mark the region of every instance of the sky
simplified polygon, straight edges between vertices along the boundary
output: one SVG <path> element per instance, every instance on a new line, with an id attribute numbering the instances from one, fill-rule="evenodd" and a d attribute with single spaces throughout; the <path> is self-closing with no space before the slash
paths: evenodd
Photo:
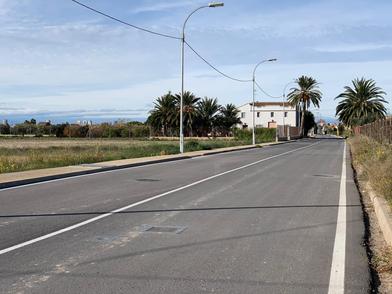
<path id="1" fill-rule="evenodd" d="M 177 94 L 181 89 L 180 68 L 180 41 L 149 34 L 110 20 L 77 5 L 70 0 L 0 0 L 0 121 L 7 118 L 10 122 L 32 118 L 73 122 L 77 120 L 110 121 L 119 119 L 142 120 L 146 118 L 156 98 L 170 91 Z M 263 59 L 278 58 L 277 62 L 261 64 L 256 73 L 256 79 L 266 92 L 273 96 L 282 96 L 285 85 L 302 75 L 310 75 L 320 82 L 323 99 L 319 109 L 313 109 L 317 117 L 334 117 L 338 101 L 333 99 L 355 78 L 372 78 L 387 94 L 386 98 L 391 104 L 392 84 L 392 0 L 278 0 L 227 0 L 223 8 L 207 8 L 199 11 L 191 17 L 186 28 L 186 39 L 201 55 L 226 74 L 241 79 L 251 79 L 254 66 Z M 209 2 L 197 0 L 79 0 L 86 4 L 135 25 L 159 32 L 180 37 L 183 21 L 192 10 Z M 217 97 L 220 104 L 232 103 L 239 106 L 252 100 L 252 83 L 236 82 L 217 74 L 187 48 L 185 58 L 185 87 L 200 97 Z M 258 101 L 278 101 L 258 91 L 255 96 Z"/>

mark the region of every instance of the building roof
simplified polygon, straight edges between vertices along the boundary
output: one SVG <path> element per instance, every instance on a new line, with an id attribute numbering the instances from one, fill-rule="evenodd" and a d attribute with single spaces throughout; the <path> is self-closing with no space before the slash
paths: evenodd
<path id="1" fill-rule="evenodd" d="M 257 107 L 272 106 L 293 106 L 290 103 L 286 102 L 255 102 L 255 106 Z M 251 105 L 254 103 L 250 103 Z"/>

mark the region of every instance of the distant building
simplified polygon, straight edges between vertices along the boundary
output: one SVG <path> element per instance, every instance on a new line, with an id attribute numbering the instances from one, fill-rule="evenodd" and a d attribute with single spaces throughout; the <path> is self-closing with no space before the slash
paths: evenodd
<path id="1" fill-rule="evenodd" d="M 115 121 L 114 120 L 114 124 L 127 124 L 128 120 L 124 119 L 119 119 Z"/>
<path id="2" fill-rule="evenodd" d="M 322 119 L 320 119 L 317 123 L 317 125 L 323 127 L 325 124 L 326 126 L 326 121 Z"/>
<path id="3" fill-rule="evenodd" d="M 326 134 L 326 129 L 327 125 L 325 120 L 321 119 L 317 122 L 317 134 L 323 135 Z"/>
<path id="4" fill-rule="evenodd" d="M 36 125 L 42 126 L 46 126 L 51 125 L 51 121 L 50 120 L 46 120 L 43 122 L 38 122 L 38 124 Z"/>
<path id="5" fill-rule="evenodd" d="M 76 125 L 83 126 L 92 125 L 92 121 L 90 120 L 77 120 L 76 123 Z"/>
<path id="6" fill-rule="evenodd" d="M 286 102 L 255 102 L 255 106 L 254 110 L 255 114 L 255 127 L 258 128 L 264 127 L 265 128 L 275 128 L 279 125 L 286 125 L 294 127 L 298 127 L 299 125 L 300 115 L 298 109 L 290 104 Z M 252 103 L 247 103 L 237 108 L 240 110 L 239 116 L 241 121 L 242 128 L 252 128 L 253 124 L 252 111 Z"/>

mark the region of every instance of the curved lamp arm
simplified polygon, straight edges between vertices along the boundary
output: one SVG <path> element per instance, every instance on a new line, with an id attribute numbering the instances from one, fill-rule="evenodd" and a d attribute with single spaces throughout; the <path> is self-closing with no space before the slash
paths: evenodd
<path id="1" fill-rule="evenodd" d="M 278 60 L 275 58 L 272 59 L 267 59 L 260 62 L 255 66 L 253 73 L 253 81 L 255 80 L 255 76 L 257 68 L 262 64 L 266 62 L 273 62 Z"/>
<path id="2" fill-rule="evenodd" d="M 185 20 L 183 26 L 182 33 L 182 37 L 184 40 L 185 36 L 185 28 L 188 21 L 193 14 L 202 9 L 207 8 L 212 8 L 225 6 L 223 2 L 212 2 L 207 5 L 203 5 L 203 6 L 197 8 L 190 13 Z"/>

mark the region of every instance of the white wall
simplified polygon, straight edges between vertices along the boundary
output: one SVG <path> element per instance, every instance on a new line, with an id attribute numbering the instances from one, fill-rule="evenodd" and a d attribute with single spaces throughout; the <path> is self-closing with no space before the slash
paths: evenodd
<path id="1" fill-rule="evenodd" d="M 296 126 L 296 111 L 295 107 L 287 106 L 283 109 L 283 106 L 275 105 L 267 105 L 265 106 L 255 106 L 255 123 L 256 127 L 268 127 L 268 122 L 274 121 L 279 125 L 283 125 L 284 112 L 287 112 L 287 117 L 284 118 L 284 125 Z M 248 128 L 252 128 L 253 124 L 252 118 L 251 105 L 252 104 L 248 103 L 237 108 L 240 110 L 239 116 L 241 120 L 242 124 L 247 124 Z M 273 112 L 275 116 L 271 117 L 271 112 Z M 245 113 L 245 118 L 242 117 L 243 113 Z M 260 113 L 258 118 L 257 113 Z"/>

